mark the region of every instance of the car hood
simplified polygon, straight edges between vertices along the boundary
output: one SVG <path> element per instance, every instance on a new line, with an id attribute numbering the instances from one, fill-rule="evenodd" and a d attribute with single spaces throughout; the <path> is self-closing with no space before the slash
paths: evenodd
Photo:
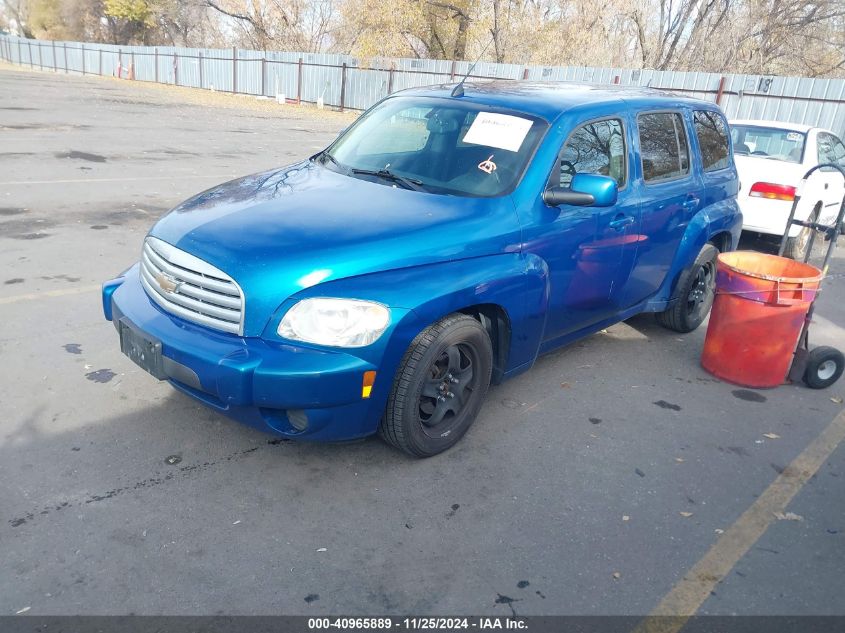
<path id="1" fill-rule="evenodd" d="M 735 154 L 734 157 L 741 185 L 739 195 L 746 198 L 752 184 L 758 182 L 765 182 L 777 184 L 797 186 L 807 169 L 801 164 L 769 159 L 763 157 L 739 155 Z"/>
<path id="2" fill-rule="evenodd" d="M 381 271 L 518 250 L 520 233 L 518 221 L 511 198 L 470 198 L 418 192 L 351 177 L 310 162 L 302 163 L 241 178 L 210 189 L 177 206 L 154 226 L 150 234 L 217 267 L 236 280 L 244 292 L 246 309 L 244 331 L 247 336 L 260 334 L 270 316 L 286 298 L 303 289 L 322 282 Z"/>

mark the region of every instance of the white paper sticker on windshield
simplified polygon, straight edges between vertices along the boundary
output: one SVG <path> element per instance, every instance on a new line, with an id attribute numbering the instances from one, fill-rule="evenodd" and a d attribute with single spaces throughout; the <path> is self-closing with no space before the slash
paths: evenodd
<path id="1" fill-rule="evenodd" d="M 524 118 L 509 115 L 481 112 L 476 117 L 463 139 L 464 143 L 488 146 L 515 152 L 518 151 L 532 125 L 532 121 Z"/>
<path id="2" fill-rule="evenodd" d="M 802 134 L 795 132 L 791 132 L 786 135 L 787 140 L 790 141 L 797 142 L 802 140 Z"/>

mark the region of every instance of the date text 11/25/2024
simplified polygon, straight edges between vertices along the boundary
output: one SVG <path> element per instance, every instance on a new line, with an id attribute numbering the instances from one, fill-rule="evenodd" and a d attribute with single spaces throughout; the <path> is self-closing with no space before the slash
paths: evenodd
<path id="1" fill-rule="evenodd" d="M 363 617 L 339 617 L 335 618 L 328 617 L 324 618 L 308 618 L 308 631 L 325 630 L 398 630 L 402 631 L 419 630 L 441 631 L 454 630 L 528 630 L 528 623 L 524 618 L 502 617 L 409 617 L 404 618 L 378 617 L 371 618 Z"/>

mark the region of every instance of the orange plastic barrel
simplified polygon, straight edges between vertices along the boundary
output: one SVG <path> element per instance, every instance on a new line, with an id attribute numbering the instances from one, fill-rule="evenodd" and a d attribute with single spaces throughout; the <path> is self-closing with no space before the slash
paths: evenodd
<path id="1" fill-rule="evenodd" d="M 777 256 L 748 251 L 737 251 L 718 255 L 715 295 L 700 364 L 709 372 L 719 378 L 738 385 L 759 388 L 775 387 L 785 382 L 808 310 L 817 293 L 823 275 L 822 271 L 812 265 Z"/>

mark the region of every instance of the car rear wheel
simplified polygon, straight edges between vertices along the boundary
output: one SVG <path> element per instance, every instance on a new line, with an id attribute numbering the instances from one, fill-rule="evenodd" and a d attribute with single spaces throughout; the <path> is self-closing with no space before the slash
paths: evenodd
<path id="1" fill-rule="evenodd" d="M 675 295 L 676 301 L 672 307 L 656 315 L 658 322 L 666 328 L 683 333 L 691 332 L 701 325 L 711 308 L 715 295 L 716 260 L 719 250 L 711 244 L 706 244 L 701 250 L 692 266 L 682 273 L 677 285 Z"/>
<path id="2" fill-rule="evenodd" d="M 800 233 L 795 237 L 788 238 L 786 244 L 784 252 L 785 257 L 798 261 L 803 261 L 807 253 L 811 235 L 813 230 L 808 227 L 802 227 Z M 809 222 L 816 222 L 821 208 L 817 205 L 813 212 L 809 217 Z"/>
<path id="3" fill-rule="evenodd" d="M 475 318 L 461 314 L 452 314 L 424 330 L 413 341 L 400 364 L 379 430 L 381 437 L 393 446 L 415 457 L 433 456 L 448 449 L 458 441 L 473 423 L 480 409 L 490 383 L 492 367 L 492 346 L 487 331 Z"/>

